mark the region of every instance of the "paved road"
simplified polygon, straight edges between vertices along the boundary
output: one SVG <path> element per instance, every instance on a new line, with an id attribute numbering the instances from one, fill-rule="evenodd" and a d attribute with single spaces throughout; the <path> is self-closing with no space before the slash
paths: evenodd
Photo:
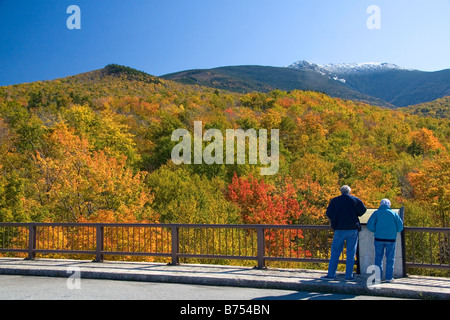
<path id="1" fill-rule="evenodd" d="M 66 278 L 41 277 L 29 276 L 0 275 L 0 300 L 131 300 L 260 300 L 398 300 L 393 298 L 348 295 L 344 294 L 333 294 L 279 290 L 209 286 L 159 283 L 128 281 Z"/>

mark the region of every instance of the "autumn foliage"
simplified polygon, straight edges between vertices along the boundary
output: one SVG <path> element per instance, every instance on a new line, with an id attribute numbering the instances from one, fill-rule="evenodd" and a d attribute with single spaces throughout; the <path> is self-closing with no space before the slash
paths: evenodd
<path id="1" fill-rule="evenodd" d="M 302 91 L 239 94 L 195 86 L 184 85 L 150 76 L 129 68 L 117 66 L 56 80 L 0 87 L 0 221 L 75 222 L 161 222 L 271 224 L 328 224 L 325 213 L 329 200 L 338 194 L 341 184 L 348 184 L 368 207 L 377 207 L 381 198 L 389 197 L 395 207 L 406 206 L 408 225 L 449 226 L 449 120 L 409 114 L 329 97 L 322 93 Z M 192 132 L 194 121 L 202 121 L 205 129 L 276 129 L 280 130 L 280 168 L 277 176 L 259 176 L 260 165 L 174 165 L 170 158 L 174 144 L 170 136 L 175 129 L 184 128 Z M 291 244 L 299 239 L 290 239 Z"/>

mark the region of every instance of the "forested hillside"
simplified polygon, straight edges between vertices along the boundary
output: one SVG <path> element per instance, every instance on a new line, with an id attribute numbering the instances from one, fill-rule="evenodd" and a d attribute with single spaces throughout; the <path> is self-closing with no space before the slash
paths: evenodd
<path id="1" fill-rule="evenodd" d="M 450 120 L 414 115 L 334 98 L 315 92 L 301 91 L 240 94 L 192 85 L 185 85 L 151 76 L 130 68 L 110 64 L 104 69 L 57 80 L 0 87 L 0 222 L 40 221 L 49 222 L 137 222 L 326 224 L 325 210 L 329 200 L 338 194 L 341 184 L 351 185 L 354 194 L 366 202 L 367 207 L 376 207 L 382 198 L 390 198 L 394 207 L 406 206 L 406 224 L 418 226 L 449 226 L 450 199 L 449 158 Z M 177 143 L 170 140 L 174 129 L 185 128 L 192 132 L 194 121 L 202 121 L 204 129 L 276 129 L 280 130 L 280 169 L 276 176 L 261 176 L 258 165 L 174 165 L 170 159 L 172 149 Z"/>
<path id="2" fill-rule="evenodd" d="M 410 106 L 402 108 L 399 108 L 399 111 L 402 111 L 417 115 L 426 116 L 449 119 L 450 117 L 450 96 L 442 98 L 429 102 Z"/>

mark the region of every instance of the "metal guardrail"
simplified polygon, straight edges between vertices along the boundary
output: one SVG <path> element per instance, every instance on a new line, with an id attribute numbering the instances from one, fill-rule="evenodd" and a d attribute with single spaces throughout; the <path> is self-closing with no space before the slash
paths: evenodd
<path id="1" fill-rule="evenodd" d="M 34 259 L 37 254 L 71 254 L 94 255 L 97 262 L 103 261 L 104 256 L 144 256 L 169 258 L 172 264 L 178 264 L 181 258 L 248 260 L 257 261 L 257 268 L 264 268 L 267 261 L 277 261 L 323 263 L 328 263 L 330 254 L 333 232 L 330 226 L 291 225 L 225 225 L 203 224 L 138 224 L 64 223 L 0 223 L 0 252 L 17 252 L 26 253 L 29 259 Z M 406 255 L 406 267 L 450 269 L 449 256 L 450 228 L 417 228 L 405 227 Z M 345 250 L 339 262 L 345 264 Z"/>
<path id="2" fill-rule="evenodd" d="M 263 268 L 266 261 L 289 261 L 327 263 L 333 235 L 332 230 L 329 226 L 307 226 L 293 225 L 289 226 L 271 225 L 222 225 L 200 224 L 99 224 L 77 223 L 0 223 L 0 252 L 20 252 L 28 254 L 28 259 L 34 259 L 37 254 L 55 253 L 64 254 L 90 254 L 95 255 L 95 261 L 103 261 L 104 256 L 115 256 L 119 255 L 136 256 L 169 257 L 172 264 L 178 264 L 180 258 L 256 260 L 258 268 Z"/>
<path id="3" fill-rule="evenodd" d="M 406 263 L 406 267 L 421 268 L 444 269 L 450 270 L 450 228 L 434 228 L 412 227 L 405 227 L 405 231 Z"/>

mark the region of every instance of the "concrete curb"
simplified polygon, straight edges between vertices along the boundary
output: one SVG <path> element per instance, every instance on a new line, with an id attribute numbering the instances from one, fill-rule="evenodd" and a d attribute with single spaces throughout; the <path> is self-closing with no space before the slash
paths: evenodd
<path id="1" fill-rule="evenodd" d="M 168 266 L 161 264 L 126 262 L 110 262 L 96 263 L 88 261 L 60 260 L 41 260 L 29 261 L 14 259 L 0 258 L 0 274 L 9 275 L 43 276 L 50 277 L 63 277 L 68 278 L 72 273 L 68 268 L 79 267 L 81 278 L 172 283 L 206 285 L 238 287 L 259 288 L 346 294 L 392 297 L 412 299 L 450 300 L 450 278 L 419 277 L 413 276 L 396 280 L 394 283 L 381 283 L 377 289 L 369 289 L 367 285 L 367 276 L 357 275 L 353 282 L 344 282 L 344 275 L 339 275 L 335 281 L 325 281 L 320 279 L 326 272 L 313 270 L 294 270 L 274 269 L 260 270 L 242 267 L 228 266 L 185 265 L 175 266 Z"/>

